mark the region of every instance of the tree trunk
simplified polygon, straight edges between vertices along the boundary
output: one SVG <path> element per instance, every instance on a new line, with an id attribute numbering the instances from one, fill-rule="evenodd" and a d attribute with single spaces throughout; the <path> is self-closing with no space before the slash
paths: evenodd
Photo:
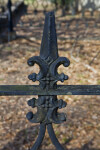
<path id="1" fill-rule="evenodd" d="M 77 14 L 79 5 L 79 0 L 75 0 L 75 11 Z"/>

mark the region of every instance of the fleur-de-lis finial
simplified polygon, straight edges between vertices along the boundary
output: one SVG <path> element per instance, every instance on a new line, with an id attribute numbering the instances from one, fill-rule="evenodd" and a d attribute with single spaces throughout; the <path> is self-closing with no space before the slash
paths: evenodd
<path id="1" fill-rule="evenodd" d="M 31 66 L 33 66 L 36 62 L 40 67 L 40 71 L 38 74 L 34 73 L 30 75 L 29 74 L 29 79 L 35 82 L 37 79 L 40 83 L 40 87 L 45 90 L 52 89 L 54 89 L 55 90 L 57 86 L 57 81 L 59 81 L 63 82 L 68 79 L 68 76 L 63 74 L 58 74 L 57 70 L 60 65 L 62 64 L 66 67 L 68 67 L 70 63 L 70 62 L 67 58 L 63 57 L 59 57 L 58 53 L 57 38 L 56 32 L 55 19 L 54 12 L 51 12 L 47 13 L 45 18 L 45 22 L 42 40 L 40 52 L 40 56 L 36 56 L 32 57 L 28 60 L 28 64 Z M 34 98 L 28 101 L 28 105 L 32 107 L 32 108 L 37 107 L 37 113 L 35 114 L 32 113 L 34 112 L 29 112 L 27 115 L 28 120 L 33 123 L 40 123 L 40 133 L 38 139 L 41 142 L 36 142 L 31 150 L 37 150 L 41 143 L 43 139 L 45 132 L 46 127 L 47 125 L 48 132 L 51 139 L 54 145 L 56 146 L 57 150 L 63 150 L 63 148 L 58 141 L 55 135 L 52 127 L 52 123 L 57 123 L 57 124 L 61 123 L 66 120 L 65 114 L 63 113 L 57 113 L 58 109 L 60 109 L 64 107 L 66 107 L 66 101 L 65 103 L 62 99 L 58 100 L 57 97 L 58 96 L 51 95 L 53 96 L 46 95 L 48 96 L 38 96 L 38 100 Z"/>
<path id="2" fill-rule="evenodd" d="M 57 68 L 62 64 L 66 67 L 68 67 L 70 63 L 68 59 L 64 57 L 59 57 L 58 54 L 57 38 L 56 31 L 55 19 L 54 12 L 50 12 L 46 14 L 45 21 L 44 29 L 43 34 L 41 46 L 40 52 L 40 56 L 36 56 L 32 57 L 28 60 L 28 64 L 31 66 L 32 66 L 36 63 L 40 66 L 40 70 L 39 74 L 32 73 L 34 74 L 29 75 L 29 79 L 34 81 L 34 83 L 37 79 L 40 83 L 41 88 L 43 88 L 47 87 L 46 81 L 45 83 L 44 80 L 50 81 L 50 85 L 49 88 L 51 88 L 56 85 L 56 82 L 59 81 L 63 82 L 63 81 L 68 79 L 68 76 L 64 75 L 63 73 L 59 75 L 57 72 Z M 49 80 L 48 78 L 49 76 Z"/>

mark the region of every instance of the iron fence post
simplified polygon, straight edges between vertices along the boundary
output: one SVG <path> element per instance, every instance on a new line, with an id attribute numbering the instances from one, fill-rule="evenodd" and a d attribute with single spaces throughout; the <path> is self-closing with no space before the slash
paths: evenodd
<path id="1" fill-rule="evenodd" d="M 9 32 L 13 32 L 13 24 L 12 11 L 11 9 L 12 5 L 12 1 L 10 0 L 8 0 L 7 6 L 8 10 L 8 30 Z"/>

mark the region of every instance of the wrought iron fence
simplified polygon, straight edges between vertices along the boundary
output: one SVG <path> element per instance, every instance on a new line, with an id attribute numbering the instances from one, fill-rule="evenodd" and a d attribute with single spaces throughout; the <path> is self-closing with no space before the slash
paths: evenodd
<path id="1" fill-rule="evenodd" d="M 56 95 L 100 95 L 100 85 L 57 85 L 58 80 L 59 81 L 64 82 L 64 80 L 68 80 L 68 76 L 63 73 L 59 74 L 56 69 L 62 64 L 65 66 L 63 67 L 67 67 L 71 64 L 70 63 L 69 59 L 64 57 L 59 57 L 58 51 L 57 40 L 55 24 L 55 17 L 53 12 L 51 12 L 46 14 L 45 22 L 42 40 L 40 52 L 40 56 L 36 56 L 29 58 L 28 63 L 29 66 L 34 66 L 35 63 L 39 65 L 40 69 L 40 70 L 39 74 L 33 73 L 27 77 L 34 82 L 39 81 L 40 85 L 1 85 L 0 88 L 0 96 L 19 95 L 38 95 L 38 99 L 34 98 L 28 101 L 28 105 L 32 107 L 33 108 L 37 107 L 37 113 L 33 115 L 33 112 L 29 112 L 26 116 L 28 120 L 32 123 L 40 123 L 40 131 L 37 139 L 34 145 L 31 150 L 37 150 L 40 146 L 43 140 L 45 134 L 46 126 L 52 142 L 55 146 L 57 150 L 64 150 L 63 146 L 61 145 L 57 139 L 52 126 L 53 123 L 59 124 L 67 120 L 64 113 L 58 113 L 58 109 L 60 109 L 66 107 L 66 101 L 65 103 L 62 99 L 58 100 Z"/>

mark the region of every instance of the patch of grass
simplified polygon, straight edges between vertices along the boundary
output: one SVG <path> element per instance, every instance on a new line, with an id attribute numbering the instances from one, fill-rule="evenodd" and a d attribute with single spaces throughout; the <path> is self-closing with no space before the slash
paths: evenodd
<path id="1" fill-rule="evenodd" d="M 74 102 L 78 101 L 78 99 L 76 98 L 74 98 Z"/>
<path id="2" fill-rule="evenodd" d="M 59 131 L 55 131 L 56 136 L 59 136 L 60 134 L 60 132 Z"/>
<path id="3" fill-rule="evenodd" d="M 4 79 L 5 78 L 0 78 L 0 81 L 3 81 Z"/>
<path id="4" fill-rule="evenodd" d="M 81 83 L 79 84 L 84 84 L 84 81 L 82 80 L 78 81 Z"/>
<path id="5" fill-rule="evenodd" d="M 62 140 L 63 143 L 65 144 L 70 142 L 72 138 L 63 137 Z"/>
<path id="6" fill-rule="evenodd" d="M 6 47 L 6 50 L 10 51 L 11 49 L 11 47 Z"/>
<path id="7" fill-rule="evenodd" d="M 82 73 L 79 73 L 77 74 L 78 78 L 83 78 L 84 77 Z"/>
<path id="8" fill-rule="evenodd" d="M 33 4 L 35 0 L 25 0 L 25 4 Z"/>
<path id="9" fill-rule="evenodd" d="M 97 80 L 97 84 L 99 84 L 100 86 L 100 80 Z"/>

